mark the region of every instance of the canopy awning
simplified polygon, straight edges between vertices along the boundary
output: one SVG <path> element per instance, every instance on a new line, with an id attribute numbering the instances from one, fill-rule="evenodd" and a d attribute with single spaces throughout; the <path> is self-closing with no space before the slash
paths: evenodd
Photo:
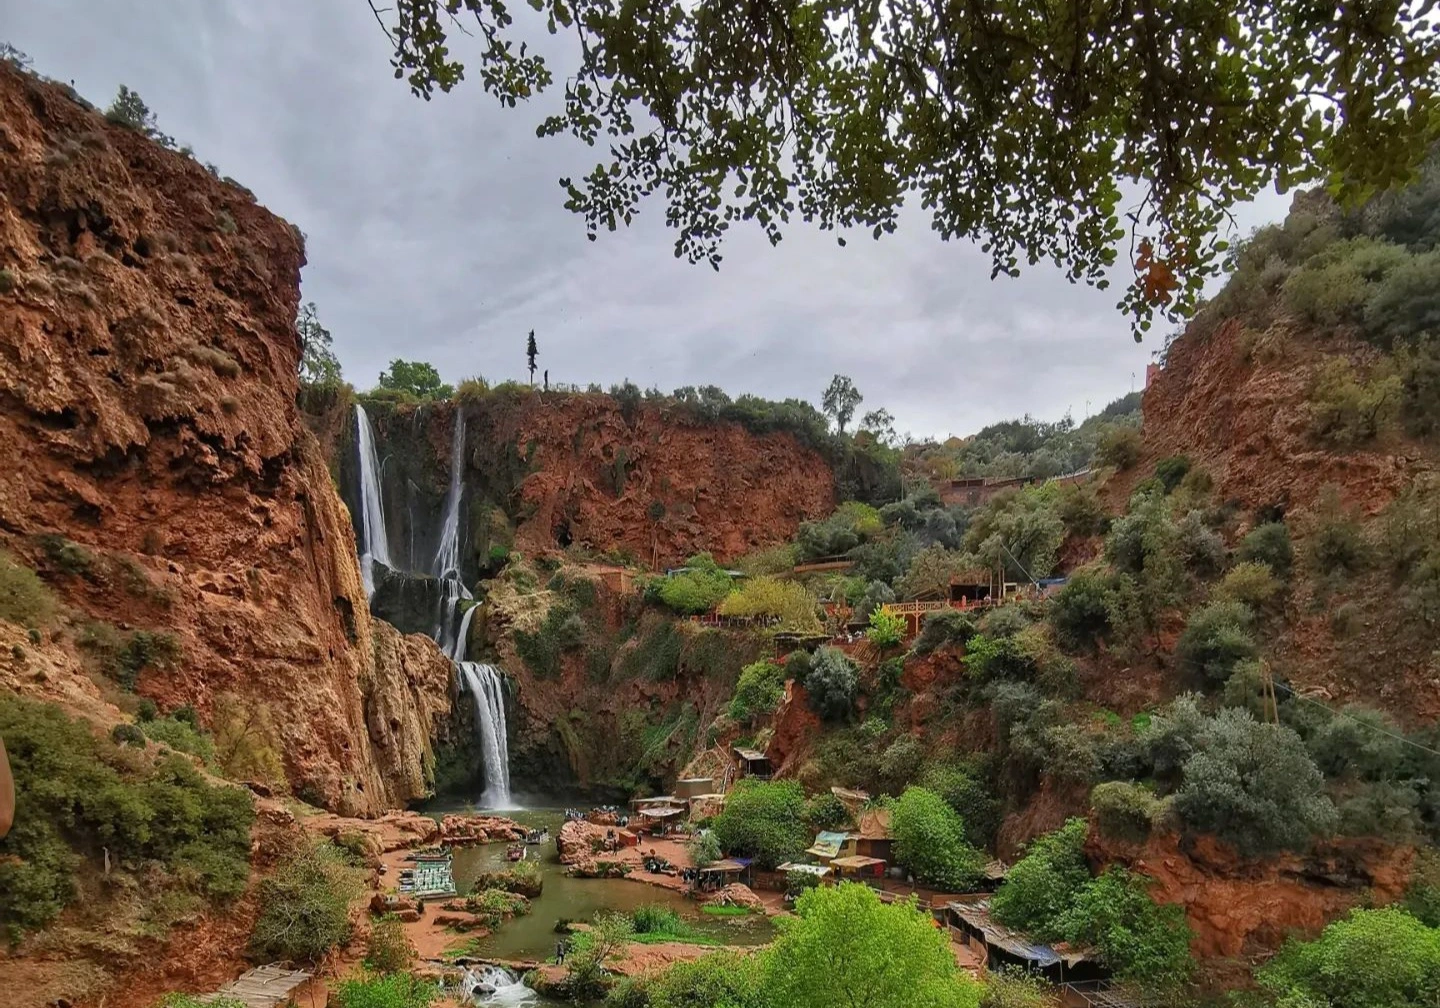
<path id="1" fill-rule="evenodd" d="M 841 849 L 848 840 L 848 834 L 843 832 L 831 832 L 823 831 L 818 834 L 814 843 L 806 852 L 814 856 L 828 859 L 837 857 Z"/>
<path id="2" fill-rule="evenodd" d="M 749 762 L 766 761 L 767 757 L 764 753 L 752 748 L 740 747 L 738 746 L 733 749 L 734 754 L 744 761 Z"/>
<path id="3" fill-rule="evenodd" d="M 682 800 L 674 796 L 665 795 L 631 799 L 630 803 L 632 806 L 641 807 L 663 804 L 676 805 L 681 804 Z"/>
<path id="4" fill-rule="evenodd" d="M 639 810 L 639 815 L 649 818 L 658 819 L 668 818 L 685 814 L 684 810 L 679 808 L 667 807 L 660 807 L 658 808 L 643 808 Z"/>
<path id="5" fill-rule="evenodd" d="M 827 866 L 811 864 L 791 863 L 786 863 L 778 866 L 777 871 L 788 873 L 795 872 L 813 875 L 817 877 L 823 877 L 830 874 L 832 870 Z"/>
<path id="6" fill-rule="evenodd" d="M 833 859 L 831 863 L 832 867 L 858 869 L 886 863 L 884 859 L 862 856 L 850 856 L 846 857 Z"/>
<path id="7" fill-rule="evenodd" d="M 713 863 L 706 867 L 698 869 L 702 873 L 720 873 L 725 874 L 744 872 L 745 866 L 734 860 L 729 859 L 725 859 Z"/>

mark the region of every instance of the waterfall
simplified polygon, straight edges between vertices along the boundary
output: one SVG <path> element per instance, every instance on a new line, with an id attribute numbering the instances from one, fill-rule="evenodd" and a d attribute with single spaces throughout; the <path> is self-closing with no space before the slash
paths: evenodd
<path id="1" fill-rule="evenodd" d="M 358 402 L 355 406 L 357 421 L 357 435 L 361 481 L 361 538 L 363 545 L 360 562 L 363 583 L 368 601 L 376 591 L 373 566 L 377 562 L 388 567 L 394 567 L 389 552 L 380 481 L 380 468 L 372 426 L 363 407 Z"/>
<path id="2" fill-rule="evenodd" d="M 509 783 L 508 748 L 503 675 L 495 666 L 466 660 L 468 633 L 476 606 L 467 606 L 461 612 L 461 602 L 473 599 L 463 582 L 460 561 L 465 429 L 464 413 L 457 407 L 451 449 L 450 472 L 438 548 L 428 573 L 438 581 L 439 601 L 431 636 L 455 665 L 460 679 L 472 696 L 483 762 L 484 788 L 481 803 L 485 808 L 512 809 Z M 372 427 L 363 408 L 357 404 L 363 521 L 361 566 L 368 600 L 375 592 L 372 564 L 377 562 L 393 568 L 388 548 L 380 490 L 380 472 Z M 527 1003 L 486 1000 L 486 1004 Z"/>
<path id="3" fill-rule="evenodd" d="M 538 1004 L 538 997 L 534 991 L 526 986 L 521 979 L 511 972 L 500 967 L 487 965 L 467 968 L 462 977 L 460 987 L 462 1000 L 485 1006 L 529 1006 Z"/>
<path id="4" fill-rule="evenodd" d="M 473 699 L 476 720 L 481 742 L 485 783 L 481 804 L 488 809 L 508 809 L 513 807 L 511 802 L 508 765 L 508 743 L 504 704 L 504 680 L 496 666 L 468 661 L 459 661 L 458 666 L 460 674 Z"/>

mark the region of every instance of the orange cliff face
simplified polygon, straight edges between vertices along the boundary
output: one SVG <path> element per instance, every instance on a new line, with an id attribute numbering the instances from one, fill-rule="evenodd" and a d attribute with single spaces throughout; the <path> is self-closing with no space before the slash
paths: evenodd
<path id="1" fill-rule="evenodd" d="M 208 719 L 216 696 L 226 690 L 270 705 L 287 776 L 297 791 L 338 811 L 367 815 L 423 795 L 430 740 L 450 707 L 451 667 L 431 642 L 370 619 L 359 575 L 351 525 L 314 437 L 302 426 L 294 405 L 300 348 L 293 325 L 304 253 L 299 232 L 191 160 L 108 123 L 55 87 L 0 66 L 0 340 L 0 544 L 38 570 L 73 613 L 57 644 L 79 654 L 87 623 L 173 634 L 181 646 L 177 659 L 141 669 L 137 691 L 168 707 L 190 702 Z M 4 685 L 54 696 L 56 686 L 14 675 Z M 55 535 L 79 545 L 70 562 L 57 561 Z"/>

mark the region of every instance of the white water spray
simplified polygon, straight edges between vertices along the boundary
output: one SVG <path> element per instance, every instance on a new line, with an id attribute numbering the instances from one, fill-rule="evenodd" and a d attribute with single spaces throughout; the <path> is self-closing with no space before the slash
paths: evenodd
<path id="1" fill-rule="evenodd" d="M 538 995 L 524 984 L 522 980 L 509 971 L 497 966 L 475 966 L 467 969 L 463 974 L 460 987 L 462 999 L 481 1006 L 528 1006 L 538 1004 Z"/>
<path id="2" fill-rule="evenodd" d="M 388 567 L 394 567 L 389 551 L 380 480 L 380 468 L 372 426 L 364 409 L 358 402 L 355 406 L 357 422 L 357 436 L 361 481 L 361 538 L 363 546 L 360 558 L 361 573 L 367 600 L 372 598 L 375 591 L 374 564 L 378 562 Z"/>

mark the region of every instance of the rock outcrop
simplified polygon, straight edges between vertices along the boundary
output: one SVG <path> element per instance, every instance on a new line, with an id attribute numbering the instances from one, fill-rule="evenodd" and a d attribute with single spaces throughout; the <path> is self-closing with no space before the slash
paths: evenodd
<path id="1" fill-rule="evenodd" d="M 349 516 L 334 487 L 321 450 L 294 408 L 300 347 L 293 323 L 304 256 L 301 233 L 189 158 L 164 149 L 133 131 L 109 124 L 63 89 L 0 65 L 0 454 L 7 466 L 0 490 L 0 543 L 43 574 L 71 611 L 70 638 L 99 644 L 85 653 L 92 667 L 137 629 L 164 636 L 166 660 L 131 664 L 138 691 L 167 707 L 190 703 L 208 720 L 221 693 L 268 705 L 286 775 L 298 794 L 340 812 L 371 815 L 425 794 L 429 742 L 450 706 L 451 668 L 434 645 L 371 620 L 362 591 Z"/>

